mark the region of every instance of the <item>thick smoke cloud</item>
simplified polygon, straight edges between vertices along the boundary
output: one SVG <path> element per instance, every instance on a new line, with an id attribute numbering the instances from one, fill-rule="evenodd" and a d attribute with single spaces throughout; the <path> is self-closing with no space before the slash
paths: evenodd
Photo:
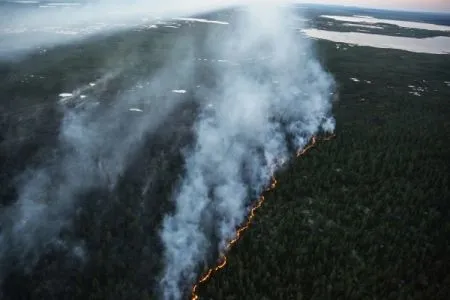
<path id="1" fill-rule="evenodd" d="M 174 86 L 191 86 L 194 59 L 192 51 L 192 40 L 187 37 L 176 41 L 166 64 L 149 79 L 138 82 L 132 87 L 109 99 L 96 99 L 83 100 L 75 90 L 73 96 L 64 99 L 63 116 L 60 126 L 57 145 L 39 166 L 28 170 L 18 179 L 18 199 L 13 205 L 3 208 L 0 213 L 0 280 L 8 270 L 7 265 L 10 257 L 19 263 L 14 266 L 31 270 L 42 254 L 54 248 L 71 251 L 74 256 L 82 260 L 84 255 L 83 245 L 78 241 L 71 241 L 61 236 L 62 232 L 71 230 L 71 222 L 79 206 L 77 200 L 92 188 L 104 188 L 112 190 L 137 151 L 141 148 L 148 135 L 154 131 L 183 100 L 183 96 L 170 92 Z M 108 74 L 97 82 L 109 81 L 122 71 L 116 71 L 113 75 Z M 130 108 L 139 108 L 138 112 L 130 111 Z M 86 86 L 78 90 L 87 90 Z"/>
<path id="2" fill-rule="evenodd" d="M 20 57 L 39 48 L 46 48 L 78 41 L 97 34 L 106 34 L 129 29 L 139 25 L 153 23 L 158 20 L 203 13 L 234 6 L 241 3 L 248 3 L 256 0 L 192 0 L 188 1 L 176 0 L 159 1 L 153 0 L 136 0 L 132 1 L 116 0 L 78 1 L 54 1 L 42 0 L 30 1 L 12 0 L 10 1 L 0 1 L 0 59 L 9 59 L 17 57 L 20 53 Z"/>
<path id="3" fill-rule="evenodd" d="M 199 103 L 204 106 L 194 125 L 195 140 L 191 148 L 185 149 L 185 172 L 172 196 L 176 210 L 164 219 L 160 234 L 164 248 L 165 266 L 161 276 L 160 288 L 164 299 L 180 299 L 186 286 L 194 281 L 199 263 L 205 260 L 211 251 L 223 252 L 227 243 L 248 212 L 249 202 L 262 191 L 281 162 L 288 160 L 292 151 L 305 145 L 312 136 L 321 130 L 329 132 L 334 131 L 334 120 L 330 115 L 333 81 L 314 58 L 308 41 L 296 34 L 292 27 L 300 27 L 298 21 L 286 8 L 267 5 L 255 6 L 240 14 L 218 32 L 211 30 L 203 46 L 195 45 L 189 37 L 182 39 L 171 49 L 168 61 L 149 79 L 136 84 L 143 88 L 126 90 L 108 100 L 107 104 L 96 106 L 94 101 L 65 108 L 55 149 L 40 166 L 27 170 L 20 178 L 18 199 L 13 205 L 2 209 L 0 217 L 0 265 L 4 267 L 12 256 L 20 267 L 31 268 L 49 248 L 60 247 L 68 250 L 81 260 L 87 255 L 80 240 L 64 238 L 61 233 L 70 229 L 80 195 L 95 187 L 106 187 L 112 190 L 147 135 L 155 130 L 186 99 L 180 94 L 170 93 L 171 89 L 178 87 L 191 87 L 195 72 L 195 63 L 200 55 L 194 51 L 201 48 L 202 54 L 226 62 L 213 70 L 209 79 L 215 84 L 206 84 L 198 90 Z M 31 50 L 75 41 L 89 35 L 115 31 L 113 24 L 122 24 L 121 29 L 128 29 L 142 22 L 152 22 L 156 17 L 167 18 L 189 15 L 256 1 L 178 1 L 134 1 L 125 5 L 122 1 L 101 1 L 75 6 L 52 8 L 32 9 L 0 19 L 1 28 L 25 29 L 50 27 L 56 30 L 80 32 L 79 28 L 95 28 L 91 31 L 64 37 L 42 34 L 1 36 L 1 51 L 14 54 L 18 48 Z M 73 93 L 73 100 L 78 100 L 83 87 Z M 105 76 L 105 81 L 118 75 L 120 70 Z M 0 269 L 0 279 L 8 271 L 7 267 Z M 151 183 L 147 182 L 143 189 L 144 194 Z M 131 107 L 138 108 L 133 112 L 128 111 Z"/>
<path id="4" fill-rule="evenodd" d="M 195 125 L 196 135 L 195 145 L 186 154 L 186 174 L 174 196 L 176 207 L 175 212 L 164 219 L 161 235 L 165 248 L 166 266 L 161 279 L 161 287 L 164 299 L 177 300 L 182 298 L 185 288 L 194 281 L 199 263 L 204 261 L 211 247 L 218 247 L 218 252 L 223 252 L 227 243 L 233 236 L 237 227 L 242 223 L 248 210 L 248 201 L 262 190 L 281 161 L 288 160 L 290 143 L 296 148 L 302 148 L 314 134 L 320 131 L 334 131 L 334 120 L 330 115 L 331 104 L 330 97 L 334 82 L 313 57 L 309 43 L 290 29 L 296 20 L 287 8 L 263 5 L 250 8 L 233 21 L 232 28 L 227 35 L 211 33 L 207 46 L 211 54 L 234 62 L 236 66 L 215 71 L 220 83 L 204 93 L 212 104 L 199 117 Z M 216 236 L 218 244 L 214 246 L 212 236 Z"/>

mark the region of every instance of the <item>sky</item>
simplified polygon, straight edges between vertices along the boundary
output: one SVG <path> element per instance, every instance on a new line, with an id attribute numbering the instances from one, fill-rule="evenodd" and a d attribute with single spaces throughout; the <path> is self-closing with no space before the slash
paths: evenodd
<path id="1" fill-rule="evenodd" d="M 303 2 L 316 3 L 330 4 L 341 5 L 349 5 L 362 7 L 379 8 L 395 9 L 417 11 L 415 10 L 425 11 L 450 12 L 450 0 L 310 0 Z"/>
<path id="2" fill-rule="evenodd" d="M 344 5 L 353 6 L 373 8 L 379 8 L 414 11 L 427 11 L 446 12 L 450 13 L 450 0 L 289 0 L 293 2 L 300 2 L 324 4 Z M 208 1 L 190 0 L 186 0 L 184 4 L 189 6 L 192 3 L 202 2 L 206 3 L 210 2 L 216 5 L 220 3 L 223 6 L 229 6 L 230 3 L 238 3 L 255 1 L 259 0 L 212 0 Z M 95 2 L 103 0 L 47 0 L 44 2 Z M 33 1 L 7 0 L 0 0 L 0 2 L 35 2 Z M 126 3 L 129 1 L 119 0 L 113 0 L 109 2 Z M 173 0 L 165 0 L 169 2 L 177 2 Z M 264 0 L 268 2 L 272 0 Z M 280 0 L 283 1 L 290 1 L 288 0 Z M 135 0 L 130 2 L 137 2 Z M 141 2 L 142 0 L 136 0 Z M 147 1 L 144 0 L 145 4 Z M 40 2 L 40 0 L 35 1 Z M 151 0 L 147 2 L 152 2 Z"/>

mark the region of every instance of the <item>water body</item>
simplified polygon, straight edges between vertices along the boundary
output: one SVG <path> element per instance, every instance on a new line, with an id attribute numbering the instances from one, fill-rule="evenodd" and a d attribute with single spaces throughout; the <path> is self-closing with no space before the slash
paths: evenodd
<path id="1" fill-rule="evenodd" d="M 403 37 L 375 34 L 356 32 L 345 32 L 322 30 L 310 28 L 311 29 L 300 30 L 305 34 L 310 37 L 318 39 L 322 39 L 342 43 L 346 43 L 361 46 L 366 46 L 378 48 L 388 48 L 420 53 L 441 54 L 450 54 L 450 37 L 438 36 L 439 37 L 417 38 Z"/>
<path id="2" fill-rule="evenodd" d="M 373 24 L 377 24 L 382 23 L 396 25 L 400 27 L 406 28 L 421 29 L 425 30 L 446 31 L 450 31 L 450 26 L 431 24 L 420 22 L 405 21 L 385 19 L 379 19 L 374 17 L 368 16 L 345 16 L 325 15 L 321 15 L 322 18 L 332 19 L 337 21 L 358 23 Z"/>

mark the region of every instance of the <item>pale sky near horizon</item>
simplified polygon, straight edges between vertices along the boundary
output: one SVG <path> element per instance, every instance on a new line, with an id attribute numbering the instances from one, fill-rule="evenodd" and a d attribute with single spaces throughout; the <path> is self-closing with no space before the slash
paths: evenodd
<path id="1" fill-rule="evenodd" d="M 234 3 L 266 1 L 282 2 L 285 1 L 289 2 L 306 3 L 328 4 L 341 5 L 375 8 L 380 8 L 415 11 L 430 11 L 450 13 L 450 0 L 211 0 L 207 1 L 203 0 L 185 0 L 186 4 L 192 3 L 203 2 L 214 4 L 220 4 L 228 7 L 230 3 Z M 73 0 L 62 0 L 56 1 L 54 2 L 73 2 Z M 13 0 L 0 0 L 0 2 L 10 2 L 8 1 L 16 2 Z M 117 3 L 128 1 L 120 0 L 112 1 L 113 2 Z M 175 0 L 165 0 L 165 2 L 178 2 Z M 110 2 L 101 0 L 98 2 Z M 87 0 L 89 3 L 91 0 Z"/>
<path id="2" fill-rule="evenodd" d="M 378 8 L 396 9 L 407 10 L 416 10 L 446 12 L 450 12 L 450 0 L 308 0 L 303 1 L 304 2 L 325 4 L 346 5 L 365 7 Z"/>

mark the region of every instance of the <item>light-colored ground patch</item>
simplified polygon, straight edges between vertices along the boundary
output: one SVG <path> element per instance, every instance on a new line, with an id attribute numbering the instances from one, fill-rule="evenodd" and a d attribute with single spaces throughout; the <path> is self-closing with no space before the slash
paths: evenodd
<path id="1" fill-rule="evenodd" d="M 408 87 L 412 90 L 407 93 L 414 95 L 415 96 L 421 96 L 425 91 L 426 93 L 427 89 L 423 87 L 411 85 L 408 85 Z"/>
<path id="2" fill-rule="evenodd" d="M 363 28 L 372 29 L 384 29 L 384 27 L 383 26 L 369 25 L 360 24 L 350 23 L 344 23 L 341 25 L 351 27 Z"/>
<path id="3" fill-rule="evenodd" d="M 209 62 L 213 63 L 217 63 L 228 64 L 234 66 L 238 66 L 239 64 L 239 63 L 231 61 L 227 59 L 216 59 L 200 58 L 196 58 L 197 61 Z"/>
<path id="4" fill-rule="evenodd" d="M 59 96 L 63 98 L 70 97 L 74 96 L 73 95 L 72 93 L 60 93 Z"/>
<path id="5" fill-rule="evenodd" d="M 361 46 L 366 46 L 378 48 L 388 48 L 420 53 L 441 54 L 450 54 L 450 37 L 443 37 L 443 36 L 424 38 L 418 38 L 402 37 L 356 32 L 345 32 L 322 30 L 310 28 L 301 30 L 304 34 L 312 38 L 327 40 L 340 43 L 346 43 Z"/>
<path id="6" fill-rule="evenodd" d="M 450 26 L 432 24 L 419 22 L 404 21 L 385 19 L 378 19 L 373 17 L 365 16 L 343 16 L 325 15 L 321 15 L 322 18 L 332 19 L 337 21 L 359 23 L 373 24 L 382 23 L 396 25 L 400 27 L 407 28 L 420 29 L 429 30 L 446 31 L 450 31 Z"/>
<path id="7" fill-rule="evenodd" d="M 77 6 L 81 5 L 81 3 L 75 2 L 55 2 L 53 3 L 47 3 L 48 6 Z"/>
<path id="8" fill-rule="evenodd" d="M 228 25 L 230 23 L 228 22 L 213 20 L 212 20 L 197 18 L 173 18 L 173 20 L 176 20 L 190 22 L 211 23 L 210 24 Z"/>
<path id="9" fill-rule="evenodd" d="M 62 104 L 68 103 L 73 101 L 74 100 L 80 99 L 82 100 L 87 98 L 86 94 L 84 93 L 87 93 L 94 89 L 95 86 L 99 84 L 103 84 L 107 82 L 116 77 L 119 73 L 117 72 L 113 72 L 111 73 L 106 75 L 96 80 L 95 81 L 77 88 L 71 92 L 64 92 L 59 94 L 60 100 L 58 101 Z"/>
<path id="10" fill-rule="evenodd" d="M 183 94 L 186 93 L 186 90 L 180 89 L 176 90 L 178 89 L 172 90 L 173 93 Z"/>
<path id="11" fill-rule="evenodd" d="M 6 1 L 9 2 L 19 4 L 38 4 L 39 2 L 40 1 L 22 0 L 19 0 L 15 1 Z"/>

